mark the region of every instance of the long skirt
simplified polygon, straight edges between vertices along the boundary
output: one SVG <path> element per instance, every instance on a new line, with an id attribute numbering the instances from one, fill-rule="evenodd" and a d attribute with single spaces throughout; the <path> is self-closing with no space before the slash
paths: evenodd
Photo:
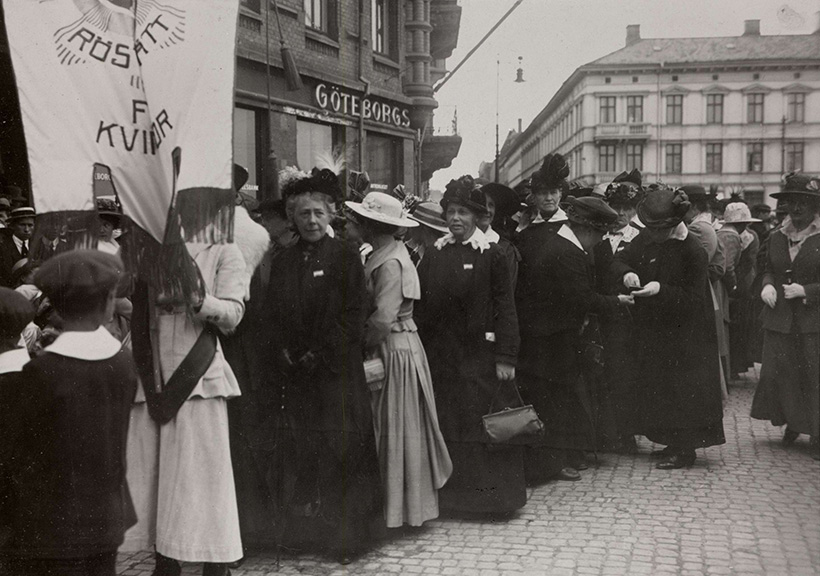
<path id="1" fill-rule="evenodd" d="M 759 381 L 752 405 L 751 416 L 756 419 L 769 420 L 776 426 L 786 425 L 794 432 L 810 435 L 814 438 L 820 438 L 820 333 L 788 334 L 766 330 L 764 334 L 763 359 Z"/>
<path id="2" fill-rule="evenodd" d="M 172 421 L 160 427 L 150 417 L 145 403 L 135 404 L 132 408 L 127 447 L 127 478 L 139 522 L 127 532 L 121 551 L 147 550 L 155 546 L 160 554 L 180 561 L 220 563 L 236 561 L 243 556 L 229 443 L 227 402 L 225 398 L 194 398 L 186 401 Z"/>
<path id="3" fill-rule="evenodd" d="M 416 526 L 439 515 L 438 491 L 446 482 L 452 472 L 453 466 L 439 426 L 431 376 L 424 348 L 416 332 L 393 332 L 380 347 L 380 356 L 384 362 L 386 376 L 383 388 L 372 393 L 372 406 L 375 434 L 384 493 L 384 509 L 386 526 L 399 527 L 405 524 Z"/>

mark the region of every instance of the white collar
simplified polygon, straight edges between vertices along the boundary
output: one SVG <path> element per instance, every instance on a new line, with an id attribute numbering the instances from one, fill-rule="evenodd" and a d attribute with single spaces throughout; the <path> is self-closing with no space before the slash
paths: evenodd
<path id="1" fill-rule="evenodd" d="M 670 235 L 669 239 L 678 240 L 685 240 L 689 233 L 687 226 L 681 221 L 674 229 Z"/>
<path id="2" fill-rule="evenodd" d="M 0 374 L 20 372 L 25 364 L 29 362 L 30 358 L 27 350 L 25 347 L 8 351 L 0 354 Z"/>
<path id="3" fill-rule="evenodd" d="M 21 251 L 23 245 L 26 241 L 19 238 L 15 235 L 13 233 L 12 237 L 15 244 L 19 252 L 20 251 Z"/>
<path id="4" fill-rule="evenodd" d="M 484 233 L 476 227 L 472 235 L 466 240 L 461 243 L 464 245 L 469 245 L 474 249 L 482 253 L 485 250 L 490 248 L 490 244 Z M 443 247 L 449 244 L 455 244 L 456 240 L 450 231 L 446 234 L 437 240 L 434 245 L 438 250 L 442 250 Z"/>
<path id="5" fill-rule="evenodd" d="M 787 216 L 784 220 L 780 231 L 792 242 L 801 242 L 810 236 L 820 233 L 820 215 L 817 215 L 811 224 L 801 231 L 797 231 L 792 223 L 791 217 Z"/>
<path id="6" fill-rule="evenodd" d="M 644 228 L 645 226 L 638 216 L 637 217 L 637 213 L 630 221 L 631 224 L 635 225 L 639 230 Z"/>
<path id="7" fill-rule="evenodd" d="M 640 230 L 629 224 L 628 224 L 619 230 L 604 235 L 603 239 L 616 239 L 619 241 L 627 242 L 631 242 L 640 232 Z M 617 247 L 617 243 L 616 245 L 613 247 Z"/>
<path id="8" fill-rule="evenodd" d="M 557 234 L 562 237 L 569 241 L 585 253 L 586 252 L 577 237 L 572 230 L 567 224 L 564 224 L 559 230 Z"/>
<path id="9" fill-rule="evenodd" d="M 566 213 L 559 207 L 557 211 L 549 218 L 548 222 L 563 222 L 568 220 Z"/>
<path id="10" fill-rule="evenodd" d="M 500 235 L 490 227 L 483 233 L 490 244 L 498 244 L 500 241 Z"/>
<path id="11" fill-rule="evenodd" d="M 691 223 L 703 222 L 711 226 L 713 222 L 712 218 L 712 214 L 709 212 L 703 212 L 698 214 L 692 219 Z"/>
<path id="12" fill-rule="evenodd" d="M 96 330 L 92 332 L 67 331 L 63 333 L 49 346 L 44 351 L 81 360 L 98 361 L 110 358 L 117 354 L 121 348 L 121 343 L 108 332 L 105 327 L 101 326 Z"/>

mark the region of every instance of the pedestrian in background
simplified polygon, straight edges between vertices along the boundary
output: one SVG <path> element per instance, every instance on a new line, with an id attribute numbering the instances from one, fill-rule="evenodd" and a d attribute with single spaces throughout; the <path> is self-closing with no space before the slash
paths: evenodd
<path id="1" fill-rule="evenodd" d="M 126 529 L 136 521 L 126 478 L 126 444 L 131 403 L 137 386 L 137 373 L 131 354 L 101 326 L 113 311 L 116 288 L 124 269 L 119 257 L 92 250 L 76 250 L 50 259 L 38 270 L 35 281 L 53 304 L 63 321 L 64 332 L 38 357 L 23 367 L 17 429 L 4 435 L 3 442 L 9 442 L 15 452 L 10 469 L 15 489 L 11 537 L 6 551 L 9 557 L 10 573 L 19 576 L 113 576 L 116 571 L 116 554 Z"/>
<path id="2" fill-rule="evenodd" d="M 410 229 L 407 235 L 406 244 L 413 264 L 418 266 L 428 249 L 432 249 L 436 241 L 449 231 L 441 213 L 441 206 L 435 202 L 425 201 L 417 204 L 408 217 L 422 225 Z"/>
<path id="3" fill-rule="evenodd" d="M 417 222 L 406 217 L 398 200 L 386 194 L 371 191 L 360 203 L 348 201 L 345 205 L 359 216 L 365 240 L 375 248 L 365 266 L 366 285 L 373 303 L 365 328 L 365 347 L 368 358 L 379 358 L 384 362 L 384 379 L 371 388 L 374 425 L 384 496 L 384 514 L 387 527 L 418 526 L 439 516 L 438 490 L 444 486 L 452 471 L 452 463 L 438 423 L 438 416 L 429 366 L 413 317 L 414 302 L 422 296 L 417 272 L 402 241 L 395 237 L 400 227 L 411 228 L 418 226 Z"/>
<path id="4" fill-rule="evenodd" d="M 479 219 L 487 214 L 485 197 L 468 175 L 448 183 L 441 203 L 449 230 L 422 259 L 418 269 L 423 295 L 417 309 L 417 319 L 423 343 L 429 359 L 441 427 L 453 464 L 452 477 L 440 492 L 441 509 L 457 512 L 509 513 L 525 505 L 527 499 L 521 447 L 508 447 L 498 450 L 489 450 L 482 432 L 481 420 L 493 404 L 495 410 L 518 405 L 514 379 L 519 347 L 518 325 L 506 258 L 497 245 L 492 245 L 477 226 Z"/>
<path id="5" fill-rule="evenodd" d="M 786 176 L 782 191 L 771 196 L 787 202 L 788 214 L 781 227 L 770 235 L 761 296 L 766 305 L 761 315 L 764 331 L 763 362 L 751 413 L 753 418 L 771 421 L 774 426 L 787 425 L 782 441 L 787 445 L 793 444 L 801 433 L 811 435 L 811 453 L 813 458 L 820 459 L 820 342 L 820 177 L 792 173 Z"/>
<path id="6" fill-rule="evenodd" d="M 636 383 L 640 406 L 639 432 L 654 442 L 667 446 L 659 454 L 662 458 L 657 467 L 661 469 L 675 469 L 693 465 L 696 458 L 695 448 L 724 444 L 720 382 L 712 304 L 709 290 L 707 257 L 698 240 L 690 234 L 683 220 L 691 206 L 684 192 L 659 185 L 652 185 L 638 207 L 638 216 L 646 227 L 630 245 L 616 256 L 613 266 L 616 275 L 635 298 L 633 316 L 635 324 L 634 352 L 637 374 Z"/>

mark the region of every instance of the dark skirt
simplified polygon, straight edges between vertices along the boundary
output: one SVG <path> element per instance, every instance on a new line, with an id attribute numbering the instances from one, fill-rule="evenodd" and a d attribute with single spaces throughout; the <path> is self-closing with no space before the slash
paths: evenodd
<path id="1" fill-rule="evenodd" d="M 729 329 L 730 347 L 731 374 L 743 374 L 754 365 L 755 325 L 754 304 L 752 299 L 744 297 L 730 301 L 730 307 L 731 321 Z"/>
<path id="2" fill-rule="evenodd" d="M 688 451 L 711 446 L 725 444 L 725 439 L 722 420 L 711 425 L 707 425 L 696 428 L 676 429 L 672 428 L 658 429 L 648 429 L 644 431 L 644 435 L 651 441 L 655 443 Z"/>
<path id="3" fill-rule="evenodd" d="M 634 344 L 632 337 L 632 324 L 628 317 L 628 311 L 621 311 L 601 324 L 604 341 L 605 377 L 606 389 L 614 427 L 620 437 L 636 434 L 637 400 L 635 388 L 635 366 L 630 349 Z"/>
<path id="4" fill-rule="evenodd" d="M 769 420 L 775 426 L 787 425 L 791 431 L 803 434 L 808 434 L 816 438 L 820 437 L 820 333 L 786 334 L 767 330 L 764 334 L 763 359 L 760 377 L 752 405 L 751 416 L 756 419 Z"/>
<path id="5" fill-rule="evenodd" d="M 498 450 L 491 450 L 486 444 L 473 442 L 455 442 L 451 441 L 446 444 L 453 463 L 453 474 L 439 493 L 439 504 L 442 511 L 457 512 L 488 513 L 508 513 L 523 507 L 527 502 L 526 485 L 524 475 L 523 447 L 508 447 Z"/>

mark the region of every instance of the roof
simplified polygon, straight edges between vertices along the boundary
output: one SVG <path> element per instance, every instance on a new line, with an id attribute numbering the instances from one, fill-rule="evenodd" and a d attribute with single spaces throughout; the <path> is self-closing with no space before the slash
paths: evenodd
<path id="1" fill-rule="evenodd" d="M 631 45 L 611 53 L 584 66 L 611 65 L 669 64 L 706 63 L 775 60 L 820 60 L 820 33 L 808 35 L 785 35 L 773 36 L 751 35 L 724 37 L 652 39 L 641 39 Z"/>

